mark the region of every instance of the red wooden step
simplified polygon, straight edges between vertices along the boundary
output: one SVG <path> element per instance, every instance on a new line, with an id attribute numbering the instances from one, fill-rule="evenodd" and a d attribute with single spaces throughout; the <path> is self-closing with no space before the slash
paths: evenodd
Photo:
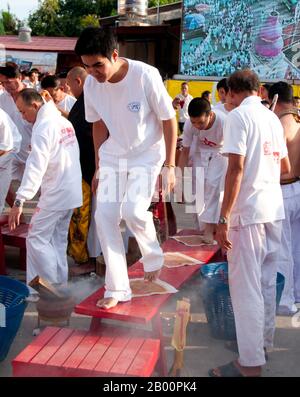
<path id="1" fill-rule="evenodd" d="M 151 376 L 159 357 L 160 347 L 160 341 L 156 339 L 149 339 L 137 336 L 127 335 L 125 330 L 115 328 L 113 332 L 106 333 L 105 329 L 96 333 L 91 331 L 75 330 L 68 328 L 47 327 L 43 332 L 12 361 L 13 376 L 18 377 L 24 376 L 29 377 L 83 377 L 138 376 L 147 377 Z"/>

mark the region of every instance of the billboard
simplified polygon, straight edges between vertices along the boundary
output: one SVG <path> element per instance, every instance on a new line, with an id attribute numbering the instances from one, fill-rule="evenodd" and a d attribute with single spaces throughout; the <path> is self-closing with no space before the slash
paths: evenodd
<path id="1" fill-rule="evenodd" d="M 29 71 L 32 68 L 38 68 L 41 73 L 47 72 L 53 74 L 54 74 L 56 70 L 57 60 L 57 53 L 49 52 L 25 51 L 9 50 L 5 50 L 4 46 L 0 44 L 0 65 L 4 65 L 6 61 L 7 62 L 13 62 L 17 64 L 21 70 Z"/>
<path id="2" fill-rule="evenodd" d="M 193 76 L 213 76 L 222 77 L 227 76 L 237 69 L 249 67 L 257 72 L 261 79 L 300 79 L 300 0 L 183 0 L 183 8 L 180 69 L 181 74 Z"/>

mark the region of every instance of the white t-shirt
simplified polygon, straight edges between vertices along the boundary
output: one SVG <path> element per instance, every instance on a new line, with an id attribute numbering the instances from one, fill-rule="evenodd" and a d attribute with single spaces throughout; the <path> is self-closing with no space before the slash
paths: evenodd
<path id="1" fill-rule="evenodd" d="M 186 122 L 184 126 L 183 139 L 183 147 L 191 147 L 193 142 L 193 147 L 194 153 L 201 152 L 220 152 L 223 144 L 223 132 L 224 124 L 226 119 L 226 115 L 222 112 L 214 109 L 213 112 L 215 113 L 216 117 L 212 127 L 206 130 L 200 130 L 194 127 L 191 122 L 189 118 Z"/>
<path id="2" fill-rule="evenodd" d="M 216 110 L 221 111 L 227 115 L 229 114 L 229 111 L 226 110 L 225 105 L 224 103 L 220 102 L 218 102 L 213 108 L 214 112 Z"/>
<path id="3" fill-rule="evenodd" d="M 176 116 L 172 104 L 172 100 L 165 87 L 157 69 L 142 62 L 126 59 L 129 65 L 128 71 L 125 77 L 119 83 L 110 83 L 108 82 L 100 83 L 90 75 L 86 78 L 84 87 L 86 120 L 89 122 L 95 122 L 102 119 L 109 131 L 109 138 L 100 146 L 100 152 L 115 156 L 121 156 L 132 157 L 148 149 L 153 145 L 158 143 L 164 146 L 162 121 L 171 119 Z"/>
<path id="4" fill-rule="evenodd" d="M 19 152 L 21 141 L 21 136 L 18 131 L 17 128 L 9 116 L 4 110 L 0 109 L 0 150 L 7 151 L 12 151 L 15 153 Z"/>
<path id="5" fill-rule="evenodd" d="M 61 116 L 53 101 L 50 101 L 43 105 L 39 111 L 33 127 L 31 144 L 32 149 L 26 163 L 25 169 L 21 184 L 17 192 L 17 199 L 26 200 L 32 199 L 41 185 L 41 195 L 37 207 L 48 210 L 64 210 L 76 208 L 82 206 L 82 180 L 80 163 L 79 158 L 79 149 L 74 129 L 71 123 L 65 118 Z"/>
<path id="6" fill-rule="evenodd" d="M 284 211 L 282 194 L 280 186 L 280 160 L 287 156 L 287 150 L 284 138 L 284 134 L 282 126 L 277 116 L 267 108 L 261 104 L 259 96 L 250 96 L 245 99 L 239 107 L 230 112 L 225 123 L 224 134 L 224 144 L 222 152 L 225 154 L 236 154 L 245 156 L 244 171 L 240 189 L 238 197 L 231 214 L 230 221 L 231 226 L 244 225 L 272 222 L 278 220 L 284 219 Z"/>
<path id="7" fill-rule="evenodd" d="M 57 107 L 62 110 L 69 113 L 76 101 L 76 98 L 68 94 L 66 94 L 65 98 L 61 101 L 57 103 Z"/>
<path id="8" fill-rule="evenodd" d="M 5 92 L 0 96 L 0 108 L 4 110 L 10 117 L 16 126 L 18 131 L 22 138 L 19 152 L 15 156 L 20 162 L 25 163 L 30 151 L 30 147 L 32 130 L 32 124 L 23 119 L 21 114 L 18 109 L 12 97 L 9 93 Z"/>
<path id="9" fill-rule="evenodd" d="M 174 98 L 178 98 L 184 103 L 180 104 L 179 113 L 179 122 L 181 122 L 185 123 L 189 118 L 188 112 L 188 108 L 189 104 L 193 98 L 189 93 L 186 97 L 181 94 L 179 94 Z"/>

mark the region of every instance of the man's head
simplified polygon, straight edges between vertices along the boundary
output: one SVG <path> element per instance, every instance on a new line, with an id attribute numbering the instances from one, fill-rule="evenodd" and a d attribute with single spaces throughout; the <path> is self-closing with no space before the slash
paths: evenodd
<path id="1" fill-rule="evenodd" d="M 76 66 L 69 71 L 67 75 L 66 81 L 69 86 L 71 90 L 71 91 L 76 98 L 79 98 L 83 91 L 83 88 L 85 80 L 87 76 L 87 72 L 83 67 L 77 66 Z"/>
<path id="2" fill-rule="evenodd" d="M 233 73 L 228 79 L 229 94 L 231 98 L 231 103 L 235 106 L 239 106 L 244 99 L 249 96 L 257 95 L 260 87 L 260 83 L 259 78 L 256 73 L 247 68 L 243 70 L 239 70 Z"/>
<path id="3" fill-rule="evenodd" d="M 271 84 L 265 84 L 260 87 L 260 96 L 262 100 L 267 100 L 268 102 L 269 98 L 269 94 L 268 96 L 269 90 L 271 88 Z"/>
<path id="4" fill-rule="evenodd" d="M 22 75 L 17 65 L 13 63 L 6 63 L 6 66 L 2 67 L 0 67 L 0 81 L 7 92 L 13 96 L 15 98 L 18 92 L 20 92 L 24 87 L 24 86 L 22 82 Z"/>
<path id="5" fill-rule="evenodd" d="M 111 78 L 117 71 L 115 65 L 118 58 L 117 41 L 111 29 L 107 29 L 91 27 L 87 27 L 81 34 L 76 44 L 75 49 L 76 54 L 81 57 L 81 59 L 88 73 L 92 75 L 100 83 L 110 80 Z"/>
<path id="6" fill-rule="evenodd" d="M 296 108 L 300 108 L 300 97 L 296 96 L 294 96 L 293 99 L 293 103 Z"/>
<path id="7" fill-rule="evenodd" d="M 61 101 L 65 98 L 66 94 L 62 89 L 60 79 L 56 76 L 52 75 L 48 75 L 42 79 L 41 84 L 42 89 L 46 90 L 49 92 L 55 103 L 57 103 Z"/>
<path id="8" fill-rule="evenodd" d="M 292 107 L 293 105 L 293 89 L 291 85 L 285 82 L 281 81 L 272 85 L 269 90 L 269 100 L 272 101 L 275 95 L 278 94 L 277 106 L 278 105 L 287 105 Z"/>
<path id="9" fill-rule="evenodd" d="M 220 80 L 217 85 L 217 89 L 218 93 L 221 103 L 226 103 L 226 97 L 229 91 L 228 83 L 227 82 L 227 78 L 223 78 L 225 79 Z"/>
<path id="10" fill-rule="evenodd" d="M 17 96 L 16 103 L 18 109 L 22 115 L 25 120 L 33 124 L 36 120 L 37 114 L 40 109 L 44 103 L 42 96 L 34 89 L 26 88 L 19 92 Z"/>
<path id="11" fill-rule="evenodd" d="M 211 102 L 212 98 L 211 92 L 207 90 L 202 93 L 201 98 L 205 99 L 209 102 Z"/>
<path id="12" fill-rule="evenodd" d="M 181 85 L 181 91 L 182 95 L 187 96 L 189 92 L 189 87 L 187 82 L 183 82 Z"/>
<path id="13" fill-rule="evenodd" d="M 188 107 L 188 112 L 192 125 L 196 128 L 200 130 L 205 130 L 209 127 L 212 117 L 213 114 L 211 110 L 211 106 L 210 104 L 206 99 L 202 98 L 194 98 L 190 103 Z"/>

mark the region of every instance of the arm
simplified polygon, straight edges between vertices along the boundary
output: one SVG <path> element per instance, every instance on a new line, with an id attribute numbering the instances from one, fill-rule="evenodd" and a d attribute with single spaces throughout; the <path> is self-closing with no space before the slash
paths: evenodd
<path id="1" fill-rule="evenodd" d="M 281 162 L 281 178 L 285 179 L 284 178 L 285 174 L 289 174 L 291 170 L 291 166 L 288 155 L 280 160 L 282 161 Z"/>
<path id="2" fill-rule="evenodd" d="M 189 157 L 190 147 L 183 147 L 182 151 L 180 153 L 178 162 L 178 166 L 181 170 L 183 176 L 184 174 L 184 168 L 187 166 Z"/>
<path id="3" fill-rule="evenodd" d="M 176 117 L 168 120 L 162 120 L 163 126 L 163 130 L 166 148 L 166 164 L 169 165 L 167 175 L 166 186 L 165 188 L 167 193 L 174 189 L 175 183 L 175 157 L 176 153 L 177 135 L 177 128 Z"/>
<path id="4" fill-rule="evenodd" d="M 109 135 L 109 132 L 105 124 L 102 120 L 93 123 L 93 137 L 95 156 L 95 174 L 92 183 L 92 191 L 95 195 L 97 188 L 97 183 L 98 177 L 97 177 L 99 166 L 99 149 L 102 144 L 106 141 Z"/>
<path id="5" fill-rule="evenodd" d="M 229 222 L 232 209 L 235 203 L 239 193 L 240 189 L 241 182 L 243 175 L 245 157 L 241 155 L 233 154 L 229 154 L 228 159 L 228 167 L 226 175 L 225 184 L 224 197 L 222 206 L 221 211 L 221 217 L 225 217 Z M 227 250 L 231 249 L 232 245 L 228 238 L 228 223 L 226 224 L 219 224 L 217 228 L 217 239 L 221 247 Z"/>
<path id="6" fill-rule="evenodd" d="M 14 230 L 18 224 L 19 225 L 23 207 L 22 206 L 24 201 L 33 198 L 41 185 L 42 179 L 47 169 L 50 156 L 49 136 L 45 136 L 37 134 L 33 135 L 31 143 L 32 149 L 27 159 L 24 173 L 21 184 L 15 198 L 21 202 L 21 206 L 17 206 L 13 205 L 9 214 L 9 224 L 10 230 Z"/>

